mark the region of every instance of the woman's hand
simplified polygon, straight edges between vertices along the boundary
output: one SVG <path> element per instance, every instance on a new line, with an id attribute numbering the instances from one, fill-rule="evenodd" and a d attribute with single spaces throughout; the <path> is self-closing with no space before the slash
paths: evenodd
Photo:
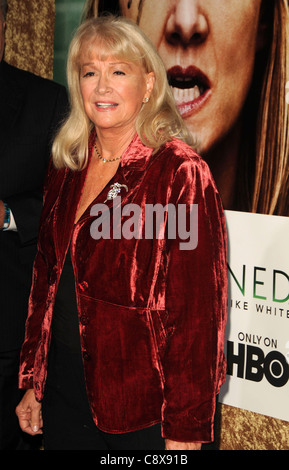
<path id="1" fill-rule="evenodd" d="M 31 389 L 26 392 L 21 401 L 16 408 L 16 413 L 18 417 L 20 428 L 25 432 L 31 435 L 43 434 L 41 429 L 43 425 L 41 411 L 41 403 L 38 402 L 35 397 L 34 391 L 35 390 Z"/>
<path id="2" fill-rule="evenodd" d="M 187 442 L 180 442 L 167 439 L 164 441 L 166 442 L 166 446 L 165 449 L 168 450 L 201 450 L 201 443 Z"/>

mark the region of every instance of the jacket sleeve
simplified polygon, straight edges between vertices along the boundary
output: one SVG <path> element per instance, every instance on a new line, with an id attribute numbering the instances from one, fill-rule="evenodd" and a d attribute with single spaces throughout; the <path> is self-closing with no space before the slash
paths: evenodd
<path id="1" fill-rule="evenodd" d="M 49 272 L 45 254 L 41 247 L 41 233 L 46 233 L 46 227 L 42 228 L 48 214 L 50 205 L 46 203 L 46 199 L 49 192 L 54 189 L 52 184 L 56 171 L 53 165 L 52 159 L 50 159 L 44 183 L 43 200 L 43 208 L 40 220 L 40 231 L 38 241 L 36 254 L 33 267 L 33 271 L 32 282 L 28 306 L 28 313 L 25 330 L 25 337 L 21 351 L 19 375 L 19 388 L 26 389 L 33 388 L 33 377 L 35 356 L 42 334 L 42 328 L 45 328 L 44 320 L 47 309 L 47 304 L 49 301 L 49 291 L 53 272 Z"/>
<path id="2" fill-rule="evenodd" d="M 42 326 L 46 309 L 46 302 L 49 284 L 48 280 L 48 276 L 46 263 L 42 253 L 38 250 L 35 257 L 32 282 L 32 286 L 29 300 L 28 315 L 26 323 L 25 336 L 24 342 L 22 346 L 20 361 L 19 378 L 19 388 L 24 389 L 33 388 L 33 376 L 35 355 L 40 341 Z"/>
<path id="3" fill-rule="evenodd" d="M 51 152 L 51 143 L 58 127 L 64 117 L 68 107 L 68 102 L 65 87 L 59 86 L 57 93 L 51 94 L 50 106 L 46 114 L 51 114 L 51 118 L 47 125 L 47 130 L 45 127 L 46 141 L 38 145 L 39 159 L 42 159 L 43 172 L 43 178 L 34 181 L 34 186 L 28 190 L 10 196 L 5 199 L 14 216 L 18 234 L 22 245 L 36 244 L 39 227 L 39 221 L 42 209 L 43 189 L 43 182 L 50 156 Z M 30 143 L 30 151 L 35 153 L 32 143 Z"/>
<path id="4" fill-rule="evenodd" d="M 165 380 L 164 389 L 163 420 L 163 437 L 184 442 L 211 442 L 213 438 L 213 427 L 216 397 L 225 378 L 224 337 L 226 318 L 227 294 L 226 229 L 221 201 L 207 165 L 201 160 L 192 158 L 182 163 L 176 173 L 172 189 L 171 199 L 176 206 L 178 215 L 178 235 L 167 242 L 168 257 L 167 276 L 166 305 L 168 313 L 167 331 L 168 335 L 163 367 Z M 182 245 L 185 222 L 193 244 Z M 187 208 L 185 219 L 179 209 L 182 205 Z M 191 207 L 197 210 L 197 219 L 192 218 Z M 190 227 L 190 220 L 194 220 L 193 227 Z"/>

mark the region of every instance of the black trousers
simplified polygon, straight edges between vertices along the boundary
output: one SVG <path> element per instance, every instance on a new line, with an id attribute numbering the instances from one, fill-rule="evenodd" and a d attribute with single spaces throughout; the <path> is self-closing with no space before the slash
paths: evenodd
<path id="1" fill-rule="evenodd" d="M 47 379 L 42 407 L 44 444 L 44 450 L 164 450 L 165 445 L 164 440 L 161 436 L 161 430 L 159 424 L 137 431 L 120 434 L 111 434 L 100 431 L 93 421 L 86 393 L 82 361 L 79 351 L 73 352 L 60 342 L 53 340 L 50 349 Z"/>

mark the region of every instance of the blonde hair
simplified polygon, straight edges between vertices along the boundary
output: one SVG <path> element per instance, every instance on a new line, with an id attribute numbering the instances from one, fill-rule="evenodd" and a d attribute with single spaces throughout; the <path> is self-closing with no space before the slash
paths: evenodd
<path id="1" fill-rule="evenodd" d="M 80 58 L 83 47 L 89 48 L 98 47 L 102 61 L 109 56 L 139 64 L 146 73 L 155 72 L 155 81 L 149 102 L 142 106 L 136 121 L 136 131 L 144 144 L 152 148 L 156 151 L 166 142 L 176 136 L 192 145 L 192 138 L 177 110 L 176 104 L 167 81 L 166 70 L 154 46 L 136 24 L 126 18 L 110 16 L 92 18 L 84 22 L 78 29 L 71 43 L 68 55 L 67 68 L 67 81 L 70 94 L 71 110 L 67 120 L 60 129 L 54 141 L 52 151 L 54 163 L 57 168 L 67 167 L 74 170 L 80 170 L 86 166 L 88 157 L 88 139 L 94 125 L 88 118 L 85 112 L 82 99 L 79 80 L 80 76 Z"/>
<path id="2" fill-rule="evenodd" d="M 289 215 L 289 174 L 288 119 L 288 103 L 286 103 L 286 85 L 289 80 L 289 27 L 288 0 L 274 1 L 274 16 L 272 32 L 272 37 L 266 71 L 263 80 L 263 88 L 260 102 L 257 129 L 256 154 L 255 180 L 252 203 L 252 212 L 279 215 Z"/>
<path id="3" fill-rule="evenodd" d="M 99 7 L 98 2 L 99 4 L 98 0 L 86 0 L 82 11 L 82 21 L 86 21 L 85 20 L 90 18 L 97 17 L 99 12 L 98 11 Z M 117 0 L 117 4 L 118 2 L 118 0 Z"/>

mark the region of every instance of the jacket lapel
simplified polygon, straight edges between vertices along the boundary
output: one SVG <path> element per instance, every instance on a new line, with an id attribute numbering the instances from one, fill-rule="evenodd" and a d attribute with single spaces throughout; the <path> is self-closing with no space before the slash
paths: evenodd
<path id="1" fill-rule="evenodd" d="M 90 218 L 92 222 L 96 215 L 98 208 L 93 209 L 94 206 L 99 205 L 99 208 L 105 207 L 105 211 L 107 210 L 111 211 L 114 210 L 119 213 L 128 202 L 133 203 L 134 199 L 134 195 L 136 195 L 138 190 L 145 175 L 146 168 L 148 167 L 152 151 L 153 150 L 143 145 L 137 133 L 123 155 L 118 169 L 115 175 L 99 195 L 87 209 L 80 219 L 83 222 Z M 119 192 L 115 191 L 119 188 Z M 117 195 L 119 199 L 115 199 Z"/>
<path id="2" fill-rule="evenodd" d="M 92 203 L 105 203 L 109 209 L 112 207 L 114 199 L 117 195 L 121 197 L 122 206 L 128 201 L 133 202 L 133 194 L 136 193 L 137 189 L 140 185 L 145 173 L 150 158 L 153 150 L 144 146 L 138 136 L 136 134 L 128 148 L 123 155 L 119 168 L 115 175 L 95 201 Z M 119 187 L 119 193 L 115 192 Z"/>
<path id="3" fill-rule="evenodd" d="M 119 187 L 120 191 L 117 195 L 121 197 L 121 208 L 128 202 L 132 203 L 136 192 L 142 181 L 152 153 L 152 150 L 142 144 L 138 136 L 136 135 L 123 156 L 117 172 L 108 184 L 94 201 L 90 205 L 80 219 L 77 225 L 85 221 L 90 218 L 93 220 L 94 216 L 91 212 L 92 207 L 97 204 L 105 204 L 107 209 L 111 210 L 115 201 L 115 197 L 111 197 L 109 192 Z M 58 202 L 55 209 L 56 213 L 56 219 L 61 222 L 55 225 L 56 236 L 56 242 L 61 260 L 64 256 L 68 247 L 74 227 L 75 216 L 80 200 L 85 181 L 88 168 L 92 153 L 92 146 L 90 143 L 89 148 L 89 157 L 88 164 L 84 170 L 80 171 L 68 171 L 63 185 L 58 198 Z"/>
<path id="4" fill-rule="evenodd" d="M 67 171 L 66 176 L 57 200 L 54 217 L 57 222 L 54 226 L 55 233 L 56 245 L 58 252 L 58 256 L 60 260 L 64 257 L 71 239 L 71 235 L 73 230 L 76 212 L 79 204 L 86 177 L 88 165 L 83 171 Z"/>

